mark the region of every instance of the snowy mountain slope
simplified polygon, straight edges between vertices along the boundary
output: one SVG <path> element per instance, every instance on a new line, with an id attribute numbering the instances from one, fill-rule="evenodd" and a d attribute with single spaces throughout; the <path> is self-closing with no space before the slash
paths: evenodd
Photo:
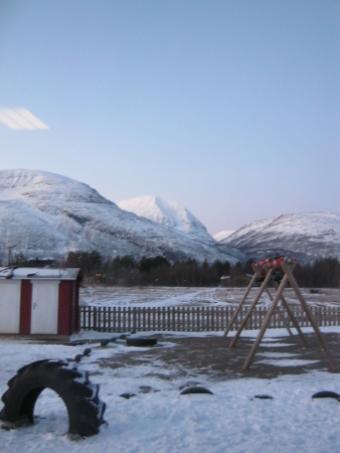
<path id="1" fill-rule="evenodd" d="M 221 242 L 223 244 L 238 248 L 251 257 L 259 257 L 278 254 L 283 254 L 293 256 L 305 262 L 312 261 L 318 258 L 329 257 L 335 257 L 340 259 L 340 213 L 314 212 L 302 214 L 290 214 L 282 215 L 276 218 L 260 220 L 245 226 L 241 228 Z"/>
<path id="2" fill-rule="evenodd" d="M 98 192 L 87 185 L 63 176 L 41 171 L 29 170 L 0 170 L 0 259 L 5 260 L 11 247 L 13 255 L 21 253 L 28 258 L 62 258 L 70 251 L 97 251 L 104 256 L 132 255 L 136 257 L 161 255 L 171 259 L 177 259 L 190 257 L 200 260 L 212 261 L 216 259 L 236 261 L 225 249 L 220 249 L 213 243 L 203 243 L 188 237 L 148 220 L 122 210 L 114 203 L 101 196 Z"/>
<path id="3" fill-rule="evenodd" d="M 202 240 L 208 242 L 212 242 L 213 238 L 208 232 L 205 226 L 186 208 L 175 202 L 169 201 L 153 196 L 142 196 L 121 201 L 117 203 L 120 208 L 127 211 L 148 219 L 167 227 L 188 235 L 198 240 Z"/>
<path id="4" fill-rule="evenodd" d="M 233 234 L 235 230 L 223 230 L 213 235 L 213 237 L 217 242 L 221 242 L 222 241 L 228 237 L 232 234 Z"/>

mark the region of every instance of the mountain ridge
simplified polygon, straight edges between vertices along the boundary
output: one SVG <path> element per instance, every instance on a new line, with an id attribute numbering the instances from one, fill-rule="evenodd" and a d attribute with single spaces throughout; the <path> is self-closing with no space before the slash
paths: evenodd
<path id="1" fill-rule="evenodd" d="M 332 257 L 340 259 L 340 212 L 329 212 L 316 211 L 307 213 L 293 214 L 283 214 L 273 218 L 261 219 L 243 226 L 220 243 L 237 248 L 243 252 L 249 257 L 258 258 L 264 256 L 279 254 L 296 257 L 303 262 L 310 262 L 321 258 Z"/>
<path id="2" fill-rule="evenodd" d="M 63 258 L 71 251 L 97 251 L 104 256 L 109 257 L 128 255 L 136 257 L 161 255 L 171 260 L 191 258 L 201 261 L 228 260 L 235 263 L 238 259 L 212 243 L 202 243 L 149 220 L 122 210 L 113 202 L 105 198 L 89 185 L 58 174 L 37 170 L 16 169 L 0 171 L 0 259 L 5 259 L 10 246 L 15 254 L 22 254 L 28 258 Z"/>

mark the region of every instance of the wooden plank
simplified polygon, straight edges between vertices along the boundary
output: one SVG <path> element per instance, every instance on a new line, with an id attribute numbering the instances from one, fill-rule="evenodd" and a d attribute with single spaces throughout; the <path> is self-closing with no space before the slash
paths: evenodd
<path id="1" fill-rule="evenodd" d="M 282 322 L 282 326 L 284 329 L 284 326 L 287 330 L 290 336 L 293 336 L 292 332 L 289 327 L 289 325 L 287 321 L 281 311 L 277 310 L 279 311 L 276 312 L 278 316 L 274 318 L 276 318 L 274 322 L 274 327 L 281 327 L 280 321 Z M 272 302 L 273 302 L 273 297 L 269 289 L 270 288 L 266 288 L 266 292 Z M 280 300 L 283 305 L 282 296 Z"/>
<path id="2" fill-rule="evenodd" d="M 112 332 L 112 311 L 111 307 L 108 307 L 108 331 L 111 332 Z"/>
<path id="3" fill-rule="evenodd" d="M 162 330 L 162 316 L 161 307 L 155 307 L 154 312 L 154 318 L 153 331 L 157 331 Z"/>
<path id="4" fill-rule="evenodd" d="M 166 331 L 170 331 L 170 316 L 169 307 L 164 307 L 164 326 Z"/>
<path id="5" fill-rule="evenodd" d="M 248 296 L 254 284 L 257 277 L 257 273 L 254 273 L 249 283 L 245 293 L 242 299 L 238 305 L 224 333 L 225 338 L 226 337 L 231 329 L 231 328 L 235 321 Z"/>
<path id="6" fill-rule="evenodd" d="M 237 331 L 229 346 L 229 348 L 231 348 L 235 347 L 239 337 L 242 331 L 245 327 L 247 323 L 248 319 L 262 295 L 271 277 L 273 270 L 274 269 L 269 269 L 253 302 L 248 310 L 246 314 L 243 318 Z"/>
<path id="7" fill-rule="evenodd" d="M 329 370 L 335 372 L 336 370 L 335 364 L 332 359 L 330 355 L 325 341 L 317 325 L 303 296 L 293 275 L 289 267 L 285 264 L 283 264 L 282 267 L 288 277 L 289 282 L 295 293 L 303 309 L 315 332 L 321 348 L 329 364 Z"/>
<path id="8" fill-rule="evenodd" d="M 93 326 L 94 330 L 98 331 L 97 330 L 97 312 L 95 308 L 97 307 L 92 307 L 93 319 Z"/>
<path id="9" fill-rule="evenodd" d="M 262 339 L 268 326 L 273 314 L 275 311 L 278 303 L 281 297 L 281 295 L 286 285 L 289 277 L 285 274 L 282 279 L 280 283 L 276 293 L 272 304 L 265 317 L 258 334 L 255 342 L 251 349 L 251 350 L 245 361 L 243 366 L 243 370 L 248 369 L 253 360 Z"/>
<path id="10" fill-rule="evenodd" d="M 108 328 L 107 323 L 108 325 L 107 316 L 107 307 L 103 307 L 103 316 L 102 325 L 103 331 L 107 331 L 107 326 Z"/>
<path id="11" fill-rule="evenodd" d="M 289 304 L 283 295 L 282 295 L 281 299 L 282 303 L 286 309 L 286 310 L 291 321 L 293 325 L 297 331 L 300 339 L 302 343 L 303 347 L 307 347 L 308 345 L 307 341 L 300 327 L 298 322 L 293 313 L 289 305 Z"/>
<path id="12" fill-rule="evenodd" d="M 166 311 L 166 307 L 163 307 L 162 310 L 162 319 L 163 331 L 166 331 L 167 329 L 167 322 Z"/>
<path id="13" fill-rule="evenodd" d="M 118 307 L 117 313 L 118 317 L 117 322 L 118 320 L 118 332 L 122 332 L 123 328 L 122 323 L 122 308 L 120 307 Z"/>

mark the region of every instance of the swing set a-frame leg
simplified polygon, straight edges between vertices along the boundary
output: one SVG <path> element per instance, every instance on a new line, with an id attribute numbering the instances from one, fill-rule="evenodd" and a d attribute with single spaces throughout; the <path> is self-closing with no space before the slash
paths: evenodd
<path id="1" fill-rule="evenodd" d="M 336 367 L 330 355 L 325 341 L 318 326 L 315 321 L 313 316 L 304 298 L 294 277 L 291 271 L 287 265 L 283 264 L 282 267 L 286 274 L 288 278 L 289 282 L 297 297 L 316 335 L 320 345 L 321 349 L 329 364 L 329 371 L 336 372 Z"/>
<path id="2" fill-rule="evenodd" d="M 285 274 L 282 279 L 280 283 L 274 298 L 272 305 L 268 311 L 264 319 L 257 337 L 255 342 L 251 349 L 251 350 L 244 363 L 243 370 L 248 369 L 253 360 L 254 357 L 257 351 L 261 341 L 269 325 L 272 316 L 276 308 L 281 297 L 288 280 L 288 276 Z"/>
<path id="3" fill-rule="evenodd" d="M 298 322 L 294 316 L 294 315 L 288 303 L 282 293 L 281 300 L 282 304 L 286 310 L 291 321 L 293 325 L 297 331 L 302 343 L 303 347 L 308 347 L 307 342 L 300 327 Z M 266 291 L 272 301 L 273 301 L 273 297 L 268 288 L 267 289 Z M 290 326 L 285 325 L 290 335 L 292 336 L 292 333 L 289 327 Z M 286 320 L 282 317 L 284 321 L 285 322 Z"/>
<path id="4" fill-rule="evenodd" d="M 273 271 L 273 269 L 269 269 L 263 281 L 256 297 L 245 316 L 241 322 L 241 323 L 235 335 L 231 341 L 229 347 L 229 348 L 233 348 L 236 344 L 240 335 L 241 335 L 242 331 L 245 327 L 247 322 L 251 315 L 256 305 L 260 299 L 264 291 L 265 290 L 270 279 Z"/>
<path id="5" fill-rule="evenodd" d="M 295 317 L 287 301 L 283 295 L 282 295 L 281 299 L 283 304 L 284 305 L 291 320 L 294 326 L 298 333 L 302 343 L 303 347 L 307 347 L 308 346 L 307 341 L 300 327 L 298 322 Z"/>
<path id="6" fill-rule="evenodd" d="M 280 319 L 284 325 L 288 332 L 289 336 L 293 336 L 293 334 L 289 326 L 289 324 L 288 322 L 280 310 L 277 311 L 279 312 L 277 312 Z M 273 301 L 273 297 L 268 287 L 265 291 L 266 292 L 272 303 Z M 282 299 L 281 297 L 281 302 L 283 306 L 283 303 Z"/>
<path id="7" fill-rule="evenodd" d="M 243 298 L 242 299 L 234 312 L 230 321 L 224 333 L 225 338 L 228 334 L 238 315 L 248 296 L 253 286 L 257 276 L 256 273 L 254 273 L 249 283 Z"/>

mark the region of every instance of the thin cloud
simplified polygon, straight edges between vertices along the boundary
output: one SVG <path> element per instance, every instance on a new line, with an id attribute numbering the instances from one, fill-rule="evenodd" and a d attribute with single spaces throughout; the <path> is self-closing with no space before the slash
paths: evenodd
<path id="1" fill-rule="evenodd" d="M 22 107 L 16 107 L 14 108 L 4 108 L 0 109 L 0 123 L 11 129 L 16 130 L 46 130 L 50 128 L 44 123 L 32 113 L 28 110 Z"/>

